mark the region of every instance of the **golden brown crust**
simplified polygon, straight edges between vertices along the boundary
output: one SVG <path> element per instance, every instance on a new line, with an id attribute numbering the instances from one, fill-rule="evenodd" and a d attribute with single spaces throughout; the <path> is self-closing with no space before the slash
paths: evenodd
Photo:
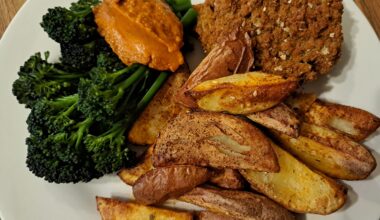
<path id="1" fill-rule="evenodd" d="M 224 170 L 214 171 L 217 173 L 208 181 L 211 183 L 225 189 L 233 189 L 237 190 L 245 188 L 244 187 L 244 180 L 240 173 L 236 170 L 230 169 L 222 169 Z"/>
<path id="2" fill-rule="evenodd" d="M 184 164 L 200 166 L 209 166 L 214 168 L 251 169 L 261 171 L 274 172 L 278 171 L 278 166 L 275 154 L 271 146 L 269 139 L 262 134 L 261 131 L 242 119 L 235 116 L 220 113 L 202 112 L 182 113 L 175 118 L 161 134 L 156 143 L 153 156 L 153 163 L 155 167 L 177 164 Z"/>
<path id="3" fill-rule="evenodd" d="M 312 128 L 308 128 L 304 125 L 302 126 L 301 135 L 297 138 L 293 138 L 286 135 L 273 132 L 276 138 L 288 152 L 294 155 L 307 165 L 331 177 L 340 179 L 353 180 L 364 179 L 373 171 L 376 166 L 376 162 L 372 155 L 362 146 L 349 140 L 345 137 L 332 131 L 326 131 L 327 128 L 315 128 L 314 124 Z"/>
<path id="4" fill-rule="evenodd" d="M 357 141 L 362 141 L 375 131 L 380 125 L 380 119 L 376 116 L 364 110 L 348 106 L 317 100 L 319 101 L 314 102 L 309 111 L 305 115 L 305 120 L 312 123 L 323 126 L 338 130 L 348 136 Z"/>
<path id="5" fill-rule="evenodd" d="M 342 0 L 330 0 L 322 1 L 316 0 L 294 1 L 265 1 L 243 0 L 206 0 L 205 3 L 196 7 L 199 14 L 196 30 L 200 37 L 204 49 L 208 52 L 226 36 L 237 27 L 242 27 L 243 30 L 249 33 L 251 38 L 254 43 L 255 53 L 255 66 L 266 72 L 288 76 L 303 76 L 308 79 L 315 79 L 318 75 L 328 73 L 336 62 L 340 56 L 343 39 L 342 27 L 341 23 L 343 10 Z"/>
<path id="6" fill-rule="evenodd" d="M 251 185 L 251 187 L 257 191 L 262 193 L 289 210 L 299 213 L 312 213 L 325 215 L 334 212 L 343 206 L 346 200 L 346 191 L 345 187 L 334 180 L 327 177 L 322 174 L 313 171 L 288 153 L 280 148 L 274 145 L 281 169 L 279 173 L 272 173 L 258 172 L 247 170 L 241 170 L 240 172 Z"/>
<path id="7" fill-rule="evenodd" d="M 177 101 L 186 106 L 192 108 L 196 108 L 197 106 L 194 99 L 185 94 L 190 90 L 202 82 L 207 80 L 211 80 L 238 73 L 243 73 L 247 72 L 252 68 L 253 64 L 252 44 L 250 38 L 245 34 L 238 32 L 230 34 L 229 39 L 218 45 L 207 55 L 193 72 L 189 78 L 177 94 Z"/>
<path id="8" fill-rule="evenodd" d="M 290 107 L 295 111 L 301 115 L 302 115 L 308 111 L 311 107 L 313 103 L 317 100 L 317 96 L 313 94 L 309 93 L 301 93 L 299 94 L 294 94 L 286 99 L 285 102 Z"/>
<path id="9" fill-rule="evenodd" d="M 219 190 L 199 187 L 198 187 L 179 198 L 183 201 L 197 205 L 207 209 L 210 211 L 224 215 L 250 220 L 287 220 L 294 219 L 294 216 L 288 211 L 267 198 L 253 193 L 240 191 Z"/>
<path id="10" fill-rule="evenodd" d="M 160 203 L 170 198 L 175 198 L 186 193 L 194 188 L 199 185 L 207 181 L 211 176 L 211 172 L 209 172 L 207 168 L 198 167 L 189 165 L 173 165 L 175 166 L 162 167 L 154 169 L 149 171 L 143 175 L 137 180 L 133 186 L 133 193 L 135 198 L 137 202 L 147 205 L 156 204 Z"/>
<path id="11" fill-rule="evenodd" d="M 198 216 L 198 220 L 242 220 L 242 218 L 238 218 L 225 215 L 208 211 L 202 211 L 196 216 Z"/>
<path id="12" fill-rule="evenodd" d="M 187 109 L 176 103 L 175 100 L 178 92 L 180 88 L 186 81 L 189 76 L 189 70 L 187 65 L 183 65 L 174 73 L 169 77 L 167 81 L 157 93 L 152 100 L 141 114 L 130 130 L 128 136 L 128 140 L 133 143 L 141 145 L 150 145 L 154 143 L 158 136 L 160 131 L 165 128 L 169 120 L 175 117 L 181 112 Z"/>
<path id="13" fill-rule="evenodd" d="M 119 171 L 118 174 L 119 178 L 128 185 L 132 186 L 137 180 L 139 178 L 147 172 L 153 169 L 152 157 L 153 153 L 153 146 L 152 146 L 148 148 L 148 149 L 145 153 L 143 158 L 142 159 L 135 167 L 129 168 L 125 168 Z"/>
<path id="14" fill-rule="evenodd" d="M 228 112 L 234 114 L 243 114 L 245 115 L 271 108 L 279 103 L 298 88 L 298 80 L 295 78 L 288 78 L 286 79 L 280 76 L 258 72 L 253 72 L 249 73 L 232 75 L 212 80 L 204 81 L 187 93 L 195 99 L 199 108 L 209 111 L 224 112 Z"/>
<path id="15" fill-rule="evenodd" d="M 192 220 L 193 216 L 190 212 L 178 211 L 146 206 L 130 202 L 126 202 L 113 199 L 100 197 L 96 197 L 97 208 L 101 216 L 102 220 L 153 220 L 151 219 L 160 220 Z"/>
<path id="16" fill-rule="evenodd" d="M 251 114 L 246 116 L 251 120 L 268 128 L 275 130 L 293 137 L 298 137 L 299 133 L 299 126 L 300 122 L 296 113 L 286 105 L 281 103 L 274 107 L 264 111 Z"/>

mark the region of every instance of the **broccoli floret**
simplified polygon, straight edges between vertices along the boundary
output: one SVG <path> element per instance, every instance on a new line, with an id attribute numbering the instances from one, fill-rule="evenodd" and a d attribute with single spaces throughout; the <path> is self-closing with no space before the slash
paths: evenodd
<path id="1" fill-rule="evenodd" d="M 64 43 L 60 44 L 61 50 L 61 62 L 65 65 L 71 66 L 72 68 L 84 71 L 88 70 L 95 66 L 97 62 L 97 55 L 98 53 L 96 41 L 92 41 L 92 42 L 84 44 Z"/>
<path id="2" fill-rule="evenodd" d="M 120 169 L 128 164 L 135 155 L 127 146 L 125 138 L 125 134 L 127 127 L 124 120 L 122 120 L 114 124 L 111 129 L 97 136 L 92 135 L 88 135 L 85 141 L 86 149 L 91 153 L 93 161 L 94 161 L 96 170 L 102 173 L 110 173 Z"/>
<path id="3" fill-rule="evenodd" d="M 125 109 L 118 108 L 125 102 L 128 103 L 130 98 L 137 99 L 137 96 L 131 97 L 134 91 L 134 86 L 138 85 L 138 82 L 148 75 L 148 69 L 144 66 L 140 65 L 134 73 L 130 74 L 136 67 L 136 65 L 132 65 L 112 73 L 108 73 L 104 68 L 95 68 L 90 71 L 91 79 L 84 79 L 80 81 L 79 88 L 79 109 L 88 117 L 94 118 L 97 121 L 106 123 L 118 117 Z M 130 75 L 129 78 L 125 76 Z"/>
<path id="4" fill-rule="evenodd" d="M 42 58 L 40 53 L 37 53 L 29 58 L 21 68 L 18 73 L 19 77 L 13 84 L 12 92 L 21 104 L 25 104 L 27 108 L 31 108 L 37 100 L 44 98 L 48 99 L 63 96 L 70 95 L 76 93 L 78 83 L 80 78 L 87 74 L 82 73 L 68 72 L 68 68 L 64 68 L 60 65 L 50 63 L 47 61 L 48 53 L 45 53 L 45 58 Z"/>
<path id="5" fill-rule="evenodd" d="M 88 71 L 95 66 L 104 68 L 108 71 L 116 71 L 126 67 L 112 50 L 104 39 L 97 39 L 84 44 L 65 43 L 61 44 L 61 55 L 62 53 L 61 61 L 64 65 L 69 66 L 74 69 L 81 71 Z"/>
<path id="6" fill-rule="evenodd" d="M 42 27 L 52 39 L 59 43 L 71 43 L 75 42 L 78 43 L 87 41 L 97 36 L 98 36 L 96 23 L 95 23 L 93 14 L 92 9 L 93 6 L 99 3 L 99 1 L 89 0 L 82 0 L 76 3 L 73 3 L 70 9 L 59 7 L 48 9 L 48 13 L 44 15 L 41 24 Z"/>
<path id="7" fill-rule="evenodd" d="M 50 135 L 46 138 L 42 139 L 38 136 L 31 135 L 26 141 L 28 148 L 26 163 L 29 170 L 37 176 L 44 178 L 47 182 L 66 183 L 87 182 L 95 178 L 100 177 L 105 174 L 97 171 L 90 155 L 83 146 L 83 137 L 87 134 L 92 122 L 89 118 L 83 121 L 76 124 L 70 128 L 55 134 Z"/>
<path id="8" fill-rule="evenodd" d="M 28 129 L 31 134 L 39 136 L 43 136 L 47 134 L 55 133 L 72 125 L 75 124 L 75 114 L 77 110 L 78 98 L 78 94 L 68 96 L 56 99 L 57 100 L 50 100 L 44 99 L 36 103 L 33 107 L 27 119 Z"/>

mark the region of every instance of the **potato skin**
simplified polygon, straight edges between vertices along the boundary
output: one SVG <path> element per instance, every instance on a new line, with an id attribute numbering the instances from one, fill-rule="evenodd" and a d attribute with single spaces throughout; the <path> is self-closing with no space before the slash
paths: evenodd
<path id="1" fill-rule="evenodd" d="M 331 177 L 346 180 L 359 180 L 367 178 L 376 166 L 376 160 L 368 150 L 363 146 L 355 142 L 350 138 L 327 127 L 323 127 L 307 123 L 302 123 L 301 128 L 301 136 L 294 138 L 273 131 L 274 135 L 286 150 L 294 155 L 307 165 Z"/>
<path id="2" fill-rule="evenodd" d="M 120 201 L 115 199 L 99 197 L 96 196 L 97 208 L 101 216 L 102 220 L 152 220 L 150 219 L 159 220 L 192 220 L 193 218 L 192 213 L 183 211 L 176 211 L 160 208 L 146 206 L 138 204 L 132 202 L 128 202 Z"/>
<path id="3" fill-rule="evenodd" d="M 179 198 L 181 200 L 205 208 L 209 211 L 246 220 L 294 220 L 294 215 L 287 210 L 266 197 L 254 193 L 234 190 L 221 190 L 202 187 L 197 187 Z"/>
<path id="4" fill-rule="evenodd" d="M 364 140 L 370 135 L 377 130 L 380 125 L 380 118 L 364 110 L 348 106 L 318 100 L 312 104 L 309 110 L 305 115 L 306 121 L 317 125 L 324 126 L 340 131 L 354 140 L 359 142 Z"/>
<path id="5" fill-rule="evenodd" d="M 239 218 L 228 216 L 221 214 L 208 211 L 202 211 L 196 216 L 198 216 L 198 220 L 242 220 L 242 218 Z"/>
<path id="6" fill-rule="evenodd" d="M 245 180 L 244 179 L 238 171 L 233 169 L 225 169 L 221 170 L 216 170 L 214 171 L 215 175 L 209 180 L 209 182 L 215 185 L 225 189 L 233 189 L 237 190 L 245 188 L 244 187 Z"/>
<path id="7" fill-rule="evenodd" d="M 247 115 L 247 118 L 270 129 L 272 129 L 293 137 L 298 137 L 299 133 L 299 129 L 300 121 L 297 115 L 293 110 L 283 103 L 280 103 L 274 107 L 267 110 Z"/>
<path id="8" fill-rule="evenodd" d="M 273 172 L 278 172 L 279 168 L 276 156 L 270 141 L 260 130 L 250 123 L 239 117 L 222 113 L 208 112 L 192 112 L 181 114 L 171 121 L 167 127 L 161 133 L 155 145 L 153 156 L 153 165 L 156 167 L 162 167 L 170 165 L 192 165 L 222 169 L 228 168 L 235 169 L 249 169 L 258 171 Z"/>
<path id="9" fill-rule="evenodd" d="M 211 176 L 211 172 L 206 168 L 199 167 L 188 165 L 174 165 L 176 166 L 163 167 L 154 169 L 149 171 L 138 179 L 135 183 L 133 187 L 133 193 L 135 198 L 137 202 L 148 205 L 151 204 L 156 204 L 164 201 L 169 198 L 174 198 L 179 196 L 191 190 L 197 186 L 206 182 Z"/>

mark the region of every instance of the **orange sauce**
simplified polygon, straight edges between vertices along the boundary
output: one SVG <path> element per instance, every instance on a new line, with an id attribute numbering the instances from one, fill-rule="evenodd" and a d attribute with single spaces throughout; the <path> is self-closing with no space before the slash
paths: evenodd
<path id="1" fill-rule="evenodd" d="M 98 26 L 100 33 L 110 45 L 113 50 L 125 64 L 140 63 L 161 71 L 166 70 L 174 71 L 185 62 L 180 49 L 183 44 L 183 30 L 182 25 L 177 17 L 171 10 L 169 6 L 161 0 L 104 0 L 100 5 L 94 8 L 95 20 Z"/>

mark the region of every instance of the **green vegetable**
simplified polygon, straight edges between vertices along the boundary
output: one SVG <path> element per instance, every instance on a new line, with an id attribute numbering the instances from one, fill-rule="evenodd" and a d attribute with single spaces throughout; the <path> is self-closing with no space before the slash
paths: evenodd
<path id="1" fill-rule="evenodd" d="M 103 68 L 95 68 L 91 70 L 91 79 L 87 79 L 81 80 L 79 87 L 79 109 L 88 117 L 90 117 L 99 122 L 108 123 L 113 119 L 119 117 L 119 115 L 124 113 L 126 109 L 119 108 L 123 103 L 130 101 L 127 97 L 131 96 L 134 91 L 132 86 L 137 84 L 144 76 L 148 74 L 146 67 L 141 65 L 138 69 L 127 78 L 123 76 L 130 74 L 135 68 L 135 66 L 126 67 L 113 73 L 109 73 Z M 139 98 L 135 96 L 131 98 Z"/>
<path id="2" fill-rule="evenodd" d="M 14 95 L 16 96 L 20 104 L 25 104 L 27 108 L 31 108 L 35 102 L 43 98 L 47 98 L 48 99 L 72 94 L 76 93 L 76 89 L 80 78 L 85 76 L 87 74 L 72 71 L 66 66 L 58 64 L 52 64 L 47 61 L 49 53 L 45 53 L 45 58 L 42 58 L 40 53 L 37 53 L 30 57 L 20 69 L 18 73 L 19 77 L 13 84 L 12 90 Z"/>
<path id="3" fill-rule="evenodd" d="M 42 26 L 52 39 L 60 43 L 62 56 L 59 63 L 48 63 L 48 52 L 44 58 L 38 53 L 30 57 L 20 69 L 18 78 L 13 85 L 13 92 L 19 102 L 32 109 L 26 121 L 30 135 L 26 141 L 28 148 L 26 163 L 31 172 L 49 182 L 62 183 L 68 183 L 87 182 L 91 180 L 116 171 L 135 162 L 135 153 L 129 149 L 125 134 L 165 81 L 170 73 L 164 72 L 160 73 L 145 66 L 138 64 L 127 66 L 123 64 L 102 37 L 96 32 L 97 28 L 93 18 L 92 7 L 100 2 L 96 0 L 80 0 L 68 9 L 57 7 L 49 10 L 43 18 Z M 189 17 L 184 20 L 193 20 Z"/>
<path id="4" fill-rule="evenodd" d="M 41 26 L 49 36 L 51 38 L 57 42 L 62 43 L 85 42 L 98 36 L 98 34 L 92 11 L 92 7 L 100 2 L 97 0 L 80 0 L 80 1 L 71 5 L 70 9 L 59 7 L 48 9 L 48 13 L 44 15 L 42 21 Z"/>
<path id="5" fill-rule="evenodd" d="M 182 23 L 185 29 L 191 27 L 195 24 L 198 14 L 193 8 L 188 9 L 187 11 L 181 19 L 181 23 Z"/>

